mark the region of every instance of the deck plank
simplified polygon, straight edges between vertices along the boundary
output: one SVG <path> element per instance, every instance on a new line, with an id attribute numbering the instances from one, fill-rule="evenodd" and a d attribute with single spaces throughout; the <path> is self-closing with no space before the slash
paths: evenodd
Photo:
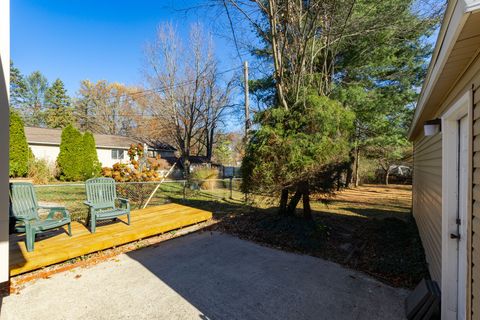
<path id="1" fill-rule="evenodd" d="M 76 257 L 118 246 L 141 239 L 160 234 L 191 225 L 211 219 L 213 214 L 207 211 L 172 203 L 133 211 L 131 215 L 131 226 L 127 225 L 121 221 L 126 221 L 126 217 L 122 217 L 120 221 L 106 225 L 97 226 L 96 233 L 92 234 L 85 226 L 77 222 L 72 222 L 72 230 L 73 236 L 69 237 L 65 232 L 60 232 L 45 238 L 38 239 L 35 243 L 35 249 L 32 253 L 25 250 L 24 236 L 12 235 L 10 239 L 10 275 L 13 276 L 71 259 Z"/>

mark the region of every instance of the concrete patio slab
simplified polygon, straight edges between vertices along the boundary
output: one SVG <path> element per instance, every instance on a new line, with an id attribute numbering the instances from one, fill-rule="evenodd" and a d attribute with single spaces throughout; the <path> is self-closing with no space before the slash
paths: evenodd
<path id="1" fill-rule="evenodd" d="M 1 319 L 231 319 L 383 319 L 404 319 L 403 302 L 409 291 L 390 287 L 363 274 L 324 260 L 308 256 L 294 254 L 265 247 L 227 235 L 216 233 L 202 232 L 169 241 L 156 246 L 121 255 L 110 261 L 85 269 L 77 269 L 29 284 L 18 294 L 4 298 L 1 309 Z"/>

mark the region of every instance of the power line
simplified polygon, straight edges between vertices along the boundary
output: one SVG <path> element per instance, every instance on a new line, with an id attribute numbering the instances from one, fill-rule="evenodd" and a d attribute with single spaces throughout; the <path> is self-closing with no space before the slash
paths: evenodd
<path id="1" fill-rule="evenodd" d="M 190 85 L 195 83 L 199 79 L 194 79 L 196 80 L 191 80 L 182 82 L 169 86 L 165 86 L 153 88 L 142 90 L 129 94 L 123 94 L 117 97 L 110 97 L 105 101 L 112 103 L 114 100 L 124 98 L 124 100 L 118 103 L 123 103 L 130 99 L 134 101 L 136 98 L 145 96 L 151 94 L 163 92 L 169 89 L 173 89 Z M 217 73 L 217 75 L 221 75 L 232 71 L 237 70 L 242 68 L 242 66 L 236 66 L 238 67 L 231 68 Z M 207 76 L 203 76 L 200 78 L 204 78 Z"/>
<path id="2" fill-rule="evenodd" d="M 150 118 L 154 118 L 159 117 L 159 114 L 155 113 L 156 114 L 149 113 L 151 114 L 145 114 L 132 112 L 128 112 L 126 113 L 122 112 L 114 115 L 110 114 L 96 115 L 96 117 L 131 117 Z M 81 118 L 86 118 L 92 116 L 90 115 L 80 115 Z M 225 106 L 229 108 L 233 107 L 238 106 L 237 104 L 236 104 Z"/>

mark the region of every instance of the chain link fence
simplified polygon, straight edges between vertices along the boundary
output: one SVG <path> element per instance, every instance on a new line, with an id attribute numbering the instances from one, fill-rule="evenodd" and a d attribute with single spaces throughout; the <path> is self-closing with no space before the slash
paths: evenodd
<path id="1" fill-rule="evenodd" d="M 193 201 L 217 202 L 228 201 L 233 201 L 237 203 L 243 203 L 247 197 L 240 190 L 241 178 L 229 178 L 227 179 L 220 179 L 198 180 L 191 181 L 183 180 L 170 180 L 159 183 L 158 181 L 146 182 L 128 182 L 116 183 L 117 195 L 120 197 L 129 199 L 132 210 L 140 209 L 146 207 L 156 206 L 171 202 L 186 203 Z M 69 211 L 74 221 L 86 221 L 88 214 L 88 209 L 84 202 L 86 199 L 85 183 L 65 183 L 63 184 L 35 185 L 37 197 L 40 205 L 49 206 L 65 206 Z"/>

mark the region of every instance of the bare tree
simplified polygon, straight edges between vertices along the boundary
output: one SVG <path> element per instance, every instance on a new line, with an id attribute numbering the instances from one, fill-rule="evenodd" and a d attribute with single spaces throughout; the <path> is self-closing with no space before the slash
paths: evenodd
<path id="1" fill-rule="evenodd" d="M 187 177 L 190 169 L 190 157 L 195 154 L 204 153 L 210 159 L 214 134 L 222 115 L 223 110 L 227 107 L 230 98 L 231 86 L 228 82 L 223 88 L 217 66 L 217 61 L 213 53 L 212 41 L 200 25 L 192 25 L 188 45 L 184 45 L 178 38 L 174 27 L 170 24 L 164 24 L 158 27 L 156 38 L 152 43 L 148 44 L 145 53 L 145 79 L 152 88 L 162 88 L 152 95 L 148 108 L 157 124 L 155 128 L 162 128 L 159 132 L 152 132 L 151 136 L 161 139 L 172 135 L 174 144 L 180 152 L 183 162 L 185 173 Z"/>
<path id="2" fill-rule="evenodd" d="M 136 125 L 134 118 L 135 113 L 138 108 L 135 101 L 132 97 L 139 89 L 134 87 L 130 87 L 117 83 L 109 83 L 104 80 L 93 83 L 87 80 L 81 81 L 81 86 L 78 93 L 79 97 L 75 103 L 75 113 L 78 120 L 78 124 L 81 129 L 103 134 L 124 135 L 128 135 Z"/>
<path id="3" fill-rule="evenodd" d="M 213 148 L 216 141 L 216 133 L 225 111 L 230 107 L 232 107 L 231 102 L 231 95 L 233 88 L 234 82 L 231 80 L 221 87 L 219 84 L 217 63 L 215 62 L 208 72 L 208 76 L 205 79 L 205 85 L 206 93 L 204 105 L 203 119 L 204 127 L 202 142 L 206 150 L 206 158 L 211 161 L 213 154 Z"/>

